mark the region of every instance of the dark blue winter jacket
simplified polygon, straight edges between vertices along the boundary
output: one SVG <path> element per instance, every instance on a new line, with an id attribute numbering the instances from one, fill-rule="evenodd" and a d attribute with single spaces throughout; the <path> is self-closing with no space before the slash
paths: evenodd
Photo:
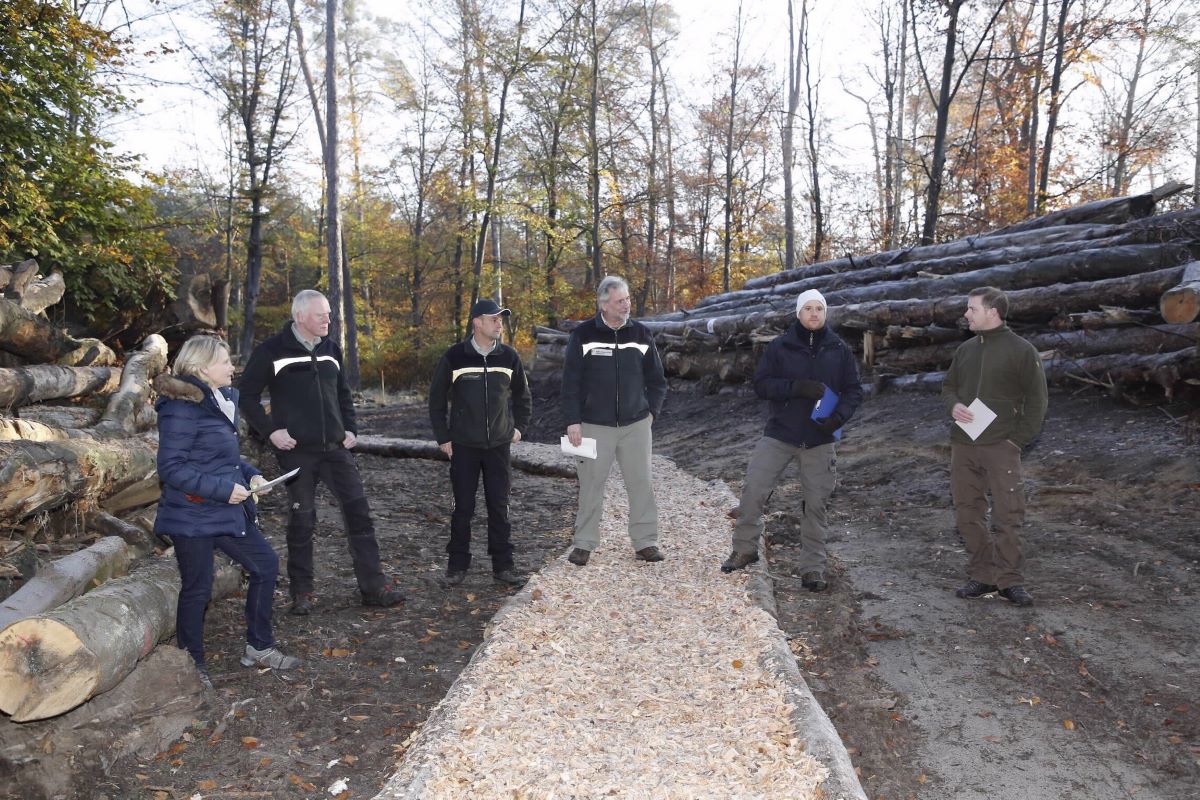
<path id="1" fill-rule="evenodd" d="M 854 355 L 847 344 L 826 327 L 816 331 L 809 331 L 796 320 L 787 332 L 770 342 L 756 369 L 754 384 L 757 395 L 770 402 L 769 418 L 764 431 L 765 436 L 799 447 L 812 447 L 831 443 L 835 439 L 815 426 L 811 418 L 815 400 L 792 396 L 792 382 L 799 379 L 820 381 L 837 394 L 839 399 L 833 414 L 844 424 L 861 404 L 863 395 Z"/>
<path id="2" fill-rule="evenodd" d="M 181 376 L 181 380 L 199 389 L 199 394 L 188 392 L 188 398 L 160 396 L 156 404 L 159 438 L 157 465 L 162 491 L 155 526 L 155 532 L 177 537 L 232 535 L 244 537 L 248 524 L 253 524 L 255 509 L 251 498 L 239 505 L 228 502 L 235 483 L 248 488 L 251 478 L 260 472 L 241 458 L 237 428 L 218 406 L 208 386 L 190 376 Z M 237 406 L 237 390 L 227 387 L 220 391 Z"/>

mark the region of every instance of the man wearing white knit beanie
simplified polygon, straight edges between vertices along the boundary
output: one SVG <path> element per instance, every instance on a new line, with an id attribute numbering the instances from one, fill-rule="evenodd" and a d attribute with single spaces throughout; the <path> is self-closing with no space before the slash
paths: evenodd
<path id="1" fill-rule="evenodd" d="M 759 363 L 753 380 L 756 393 L 771 404 L 767 425 L 750 459 L 734 526 L 731 555 L 720 565 L 723 572 L 733 572 L 758 561 L 759 542 L 764 531 L 763 510 L 787 466 L 795 460 L 799 465 L 803 498 L 800 565 L 802 585 L 811 591 L 824 591 L 828 586 L 826 575 L 826 504 L 836 485 L 835 439 L 863 399 L 855 358 L 847 344 L 825 326 L 827 306 L 824 296 L 816 289 L 808 289 L 797 298 L 795 323 L 784 333 L 770 342 Z"/>

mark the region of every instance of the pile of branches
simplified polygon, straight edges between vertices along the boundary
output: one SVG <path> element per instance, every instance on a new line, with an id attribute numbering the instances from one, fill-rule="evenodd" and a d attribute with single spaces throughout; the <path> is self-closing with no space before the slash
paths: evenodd
<path id="1" fill-rule="evenodd" d="M 1200 309 L 1200 208 L 1156 214 L 1158 202 L 1189 187 L 1174 183 L 1141 195 L 1098 201 L 1049 214 L 994 232 L 933 245 L 835 259 L 750 280 L 741 290 L 706 297 L 693 308 L 642 319 L 654 332 L 668 375 L 736 382 L 751 378 L 763 346 L 793 324 L 797 295 L 809 289 L 821 290 L 829 305 L 828 324 L 859 352 L 866 374 L 878 386 L 937 387 L 958 345 L 970 336 L 962 319 L 970 289 L 988 285 L 1004 289 L 1010 301 L 1009 324 L 1039 348 L 1050 381 L 1081 381 L 1105 386 L 1156 385 L 1169 397 L 1200 378 L 1196 319 Z M 537 362 L 552 367 L 561 364 L 571 322 L 559 329 L 537 328 Z"/>
<path id="2" fill-rule="evenodd" d="M 156 467 L 157 438 L 152 383 L 168 367 L 167 341 L 154 333 L 121 361 L 109 346 L 95 339 L 76 339 L 53 323 L 44 311 L 63 297 L 62 275 L 39 276 L 35 261 L 0 268 L 0 587 L 20 586 L 14 593 L 0 592 L 0 774 L 15 776 L 24 797 L 84 794 L 88 764 L 102 768 L 126 753 L 152 754 L 180 735 L 204 701 L 202 686 L 187 654 L 173 647 L 154 648 L 173 635 L 180 578 L 168 543 L 151 532 L 160 491 Z M 236 592 L 242 572 L 227 566 L 219 570 L 216 597 Z M 176 317 L 172 323 L 180 333 L 198 327 Z"/>

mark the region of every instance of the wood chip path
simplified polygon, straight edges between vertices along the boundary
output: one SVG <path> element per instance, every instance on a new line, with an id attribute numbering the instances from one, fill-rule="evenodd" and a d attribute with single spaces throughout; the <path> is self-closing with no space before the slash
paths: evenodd
<path id="1" fill-rule="evenodd" d="M 495 618 L 483 644 L 424 726 L 412 735 L 399 769 L 376 798 L 634 798 L 856 798 L 862 796 L 837 735 L 803 683 L 780 629 L 752 595 L 761 571 L 723 575 L 716 567 L 729 550 L 730 510 L 737 502 L 724 483 L 695 480 L 665 459 L 655 458 L 654 481 L 660 516 L 660 546 L 667 560 L 656 565 L 635 560 L 626 531 L 628 504 L 619 471 L 609 481 L 601 544 L 584 569 L 567 563 L 565 555 L 543 569 Z M 562 458 L 555 447 L 525 444 L 521 449 L 550 461 Z"/>

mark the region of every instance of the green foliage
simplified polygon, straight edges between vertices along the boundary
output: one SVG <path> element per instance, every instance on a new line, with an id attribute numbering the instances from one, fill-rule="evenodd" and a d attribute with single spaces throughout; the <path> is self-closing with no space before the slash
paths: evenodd
<path id="1" fill-rule="evenodd" d="M 120 47 L 108 34 L 75 18 L 65 3 L 12 0 L 0 6 L 0 262 L 37 257 L 43 270 L 61 269 L 67 285 L 67 298 L 88 322 L 100 327 L 118 328 L 150 303 L 159 302 L 172 292 L 164 241 L 157 227 L 150 189 L 134 185 L 123 174 L 135 165 L 111 153 L 111 145 L 95 134 L 99 119 L 125 105 L 125 98 L 102 84 L 99 71 L 121 63 Z"/>

